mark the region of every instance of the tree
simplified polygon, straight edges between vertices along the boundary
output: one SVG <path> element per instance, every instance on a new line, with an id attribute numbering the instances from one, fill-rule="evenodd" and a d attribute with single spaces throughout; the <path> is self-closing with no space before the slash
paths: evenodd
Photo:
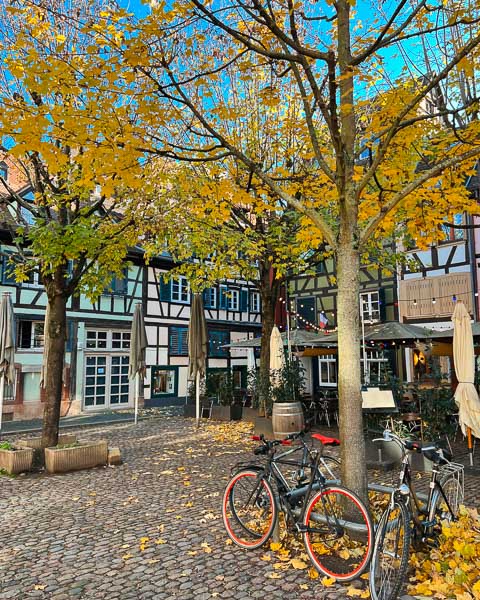
<path id="1" fill-rule="evenodd" d="M 473 209 L 462 186 L 479 153 L 477 121 L 464 121 L 462 129 L 452 127 L 452 116 L 468 114 L 477 107 L 478 93 L 468 100 L 459 93 L 461 68 L 477 73 L 480 36 L 477 2 L 468 8 L 454 1 L 447 20 L 440 20 L 444 3 L 400 0 L 374 11 L 375 18 L 369 20 L 363 3 L 356 12 L 352 0 L 323 1 L 315 3 L 250 0 L 246 3 L 230 0 L 224 3 L 193 1 L 156 4 L 151 16 L 128 28 L 128 34 L 116 46 L 125 63 L 131 66 L 144 93 L 141 109 L 144 145 L 164 156 L 191 162 L 240 162 L 265 196 L 287 204 L 311 221 L 336 258 L 338 295 L 340 433 L 344 443 L 342 454 L 345 481 L 352 489 L 365 493 L 366 478 L 360 388 L 359 321 L 359 274 L 361 258 L 388 233 L 401 238 L 408 233 L 425 245 L 439 236 L 439 223 L 454 212 Z M 270 71 L 261 92 L 265 110 L 276 110 L 295 98 L 303 107 L 289 127 L 294 140 L 280 162 L 263 163 L 229 124 L 245 116 L 241 105 L 235 105 L 231 74 L 247 79 L 254 77 L 259 68 Z M 438 68 L 429 73 L 424 52 L 439 57 L 437 35 L 456 28 L 455 43 L 446 47 Z M 402 68 L 402 53 L 415 60 L 417 72 L 413 75 Z M 449 102 L 429 104 L 443 83 Z M 286 168 L 291 159 L 299 165 L 294 174 Z"/>
<path id="2" fill-rule="evenodd" d="M 145 231 L 150 241 L 146 246 L 149 254 L 167 248 L 179 265 L 173 272 L 185 274 L 193 286 L 201 289 L 219 280 L 231 278 L 241 278 L 252 281 L 256 286 L 261 297 L 262 336 L 260 356 L 260 376 L 268 379 L 270 340 L 277 303 L 288 274 L 306 272 L 320 262 L 327 254 L 318 239 L 319 247 L 312 250 L 314 234 L 300 214 L 268 193 L 242 164 L 233 160 L 225 164 L 209 163 L 174 165 L 170 162 L 153 165 L 149 177 L 158 183 L 151 197 L 143 196 L 151 217 Z M 287 135 L 292 116 L 302 108 L 293 102 L 282 112 L 266 113 L 262 109 L 259 80 L 265 79 L 265 72 L 258 71 L 255 82 L 237 79 L 235 88 L 238 102 L 246 114 L 243 120 L 237 119 L 233 124 L 238 136 L 254 151 L 262 162 L 271 163 L 282 160 L 278 155 L 278 142 L 272 134 L 281 125 Z M 286 149 L 290 141 L 286 135 L 281 145 Z M 288 168 L 289 173 L 296 171 L 292 163 Z M 261 409 L 265 406 L 266 398 L 261 398 Z"/>
<path id="3" fill-rule="evenodd" d="M 129 131 L 124 106 L 114 84 L 116 74 L 114 61 L 87 37 L 70 25 L 69 14 L 91 18 L 102 10 L 103 2 L 70 2 L 58 0 L 50 3 L 51 13 L 31 3 L 21 8 L 2 8 L 1 21 L 0 51 L 5 67 L 0 95 L 0 134 L 11 158 L 23 175 L 33 193 L 33 200 L 21 194 L 0 176 L 1 203 L 18 251 L 11 260 L 18 281 L 24 281 L 32 270 L 40 272 L 47 298 L 43 384 L 46 390 L 42 442 L 44 446 L 57 445 L 66 336 L 66 312 L 68 298 L 85 292 L 92 300 L 107 286 L 113 274 L 120 272 L 129 246 L 137 241 L 137 233 L 128 203 L 132 193 L 141 183 L 140 155 L 134 152 L 128 142 Z"/>

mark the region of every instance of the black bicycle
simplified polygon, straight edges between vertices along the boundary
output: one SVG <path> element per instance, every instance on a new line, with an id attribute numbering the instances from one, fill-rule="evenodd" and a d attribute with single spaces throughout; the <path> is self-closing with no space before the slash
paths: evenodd
<path id="1" fill-rule="evenodd" d="M 463 477 L 463 465 L 451 462 L 452 454 L 437 444 L 431 443 L 424 445 L 416 441 L 403 440 L 397 435 L 387 429 L 380 440 L 397 443 L 402 451 L 402 461 L 399 484 L 392 492 L 388 506 L 381 518 L 376 533 L 375 542 L 369 578 L 372 600 L 393 600 L 397 597 L 406 579 L 410 546 L 412 542 L 433 545 L 437 544 L 443 520 L 455 521 L 464 496 Z M 413 486 L 409 456 L 413 452 L 421 453 L 433 463 L 428 493 L 425 501 L 416 492 Z"/>
<path id="2" fill-rule="evenodd" d="M 374 532 L 373 525 L 368 509 L 356 494 L 335 482 L 327 480 L 320 467 L 323 446 L 338 445 L 338 440 L 313 433 L 311 437 L 321 442 L 322 449 L 311 448 L 305 442 L 302 433 L 289 435 L 285 440 L 266 441 L 263 436 L 252 438 L 261 441 L 261 445 L 255 449 L 254 454 L 265 457 L 263 464 L 242 464 L 235 467 L 233 476 L 227 485 L 223 496 L 222 511 L 225 527 L 229 536 L 237 546 L 248 549 L 258 548 L 269 540 L 275 528 L 279 510 L 285 514 L 286 524 L 302 536 L 308 554 L 314 566 L 324 575 L 346 582 L 360 576 L 368 566 L 373 549 Z M 290 484 L 283 472 L 281 466 L 295 467 L 294 475 Z M 277 446 L 290 445 L 297 440 L 297 445 L 284 452 L 277 454 Z"/>

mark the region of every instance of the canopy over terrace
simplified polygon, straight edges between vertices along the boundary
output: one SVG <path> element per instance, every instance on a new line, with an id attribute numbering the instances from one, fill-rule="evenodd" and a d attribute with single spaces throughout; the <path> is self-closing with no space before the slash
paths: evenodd
<path id="1" fill-rule="evenodd" d="M 429 340 L 435 338 L 451 337 L 454 333 L 434 331 L 423 327 L 395 322 L 391 322 L 379 323 L 365 326 L 365 342 L 380 342 L 384 341 L 413 342 L 417 340 Z M 293 346 L 299 346 L 318 350 L 311 352 L 306 352 L 305 355 L 319 353 L 323 354 L 326 347 L 336 346 L 338 341 L 337 333 L 336 331 L 321 333 L 319 334 L 304 330 L 297 329 L 290 332 L 290 344 Z M 237 348 L 243 348 L 260 347 L 261 343 L 261 337 L 252 339 L 238 341 L 227 345 L 224 347 Z M 283 332 L 282 337 L 284 345 L 288 345 L 288 338 L 286 332 Z"/>

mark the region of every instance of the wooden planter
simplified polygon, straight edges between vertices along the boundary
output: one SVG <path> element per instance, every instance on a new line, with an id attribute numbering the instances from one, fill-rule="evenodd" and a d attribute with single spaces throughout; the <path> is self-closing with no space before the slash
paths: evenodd
<path id="1" fill-rule="evenodd" d="M 9 474 L 17 474 L 23 472 L 29 471 L 32 469 L 34 450 L 29 448 L 13 450 L 0 450 L 0 469 L 4 469 Z"/>
<path id="2" fill-rule="evenodd" d="M 58 473 L 89 468 L 106 465 L 108 456 L 108 446 L 107 441 L 100 441 L 96 442 L 79 442 L 81 445 L 68 448 L 60 448 L 54 447 L 45 449 L 45 464 L 46 470 L 50 473 Z"/>
<path id="3" fill-rule="evenodd" d="M 226 421 L 235 420 L 240 420 L 242 417 L 242 406 L 238 405 L 225 406 L 221 405 L 213 405 L 212 409 L 211 418 L 214 420 Z"/>

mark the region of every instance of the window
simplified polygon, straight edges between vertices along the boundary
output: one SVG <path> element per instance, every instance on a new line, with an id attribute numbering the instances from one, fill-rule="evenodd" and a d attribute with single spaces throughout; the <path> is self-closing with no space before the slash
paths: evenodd
<path id="1" fill-rule="evenodd" d="M 128 292 L 128 268 L 124 268 L 121 274 L 114 275 L 111 281 L 108 286 L 104 290 L 104 294 L 126 295 Z"/>
<path id="2" fill-rule="evenodd" d="M 227 302 L 227 306 L 228 310 L 234 311 L 238 311 L 239 310 L 240 294 L 239 290 L 228 289 Z"/>
<path id="3" fill-rule="evenodd" d="M 107 349 L 107 343 L 108 331 L 87 331 L 87 336 L 86 349 Z"/>
<path id="4" fill-rule="evenodd" d="M 229 357 L 229 349 L 222 346 L 230 343 L 230 333 L 227 331 L 209 331 L 209 357 Z"/>
<path id="5" fill-rule="evenodd" d="M 384 381 L 387 374 L 389 361 L 385 356 L 383 351 L 368 349 L 367 347 L 366 351 L 368 380 L 370 384 L 378 384 Z M 364 377 L 363 356 L 362 352 L 361 363 L 361 368 L 362 378 Z"/>
<path id="6" fill-rule="evenodd" d="M 41 275 L 38 271 L 30 271 L 28 274 L 28 280 L 22 283 L 30 287 L 42 287 L 43 285 Z"/>
<path id="7" fill-rule="evenodd" d="M 296 303 L 296 310 L 298 314 L 297 319 L 297 327 L 301 329 L 308 329 L 316 324 L 315 301 L 315 297 L 309 297 L 303 298 L 297 298 Z"/>
<path id="8" fill-rule="evenodd" d="M 177 396 L 178 382 L 178 367 L 172 367 L 154 366 L 152 370 L 151 393 L 152 397 L 173 396 Z"/>
<path id="9" fill-rule="evenodd" d="M 456 227 L 464 224 L 464 218 L 463 213 L 458 213 L 453 216 L 452 222 L 454 226 L 442 225 L 442 229 L 445 235 L 444 239 L 441 241 L 449 241 L 464 240 L 464 230 Z"/>
<path id="10" fill-rule="evenodd" d="M 188 327 L 170 327 L 169 334 L 169 352 L 171 355 L 182 356 L 188 356 Z"/>
<path id="11" fill-rule="evenodd" d="M 113 331 L 112 334 L 112 349 L 130 349 L 130 345 L 131 331 Z"/>
<path id="12" fill-rule="evenodd" d="M 365 323 L 373 323 L 381 321 L 380 310 L 380 295 L 378 291 L 374 292 L 366 292 L 360 294 L 361 310 L 363 314 L 363 319 Z"/>
<path id="13" fill-rule="evenodd" d="M 186 278 L 182 276 L 171 280 L 171 300 L 175 302 L 186 303 L 190 303 L 190 291 L 188 282 Z"/>
<path id="14" fill-rule="evenodd" d="M 24 349 L 43 348 L 44 344 L 44 322 L 32 321 L 19 321 L 17 344 L 18 348 Z"/>
<path id="15" fill-rule="evenodd" d="M 216 306 L 216 289 L 214 288 L 208 288 L 203 291 L 203 297 L 204 307 L 207 308 L 215 308 Z"/>
<path id="16" fill-rule="evenodd" d="M 326 355 L 318 357 L 319 367 L 319 385 L 324 386 L 337 387 L 337 366 L 336 355 Z"/>
<path id="17" fill-rule="evenodd" d="M 254 313 L 259 313 L 260 311 L 260 296 L 259 292 L 250 292 L 250 311 Z"/>

